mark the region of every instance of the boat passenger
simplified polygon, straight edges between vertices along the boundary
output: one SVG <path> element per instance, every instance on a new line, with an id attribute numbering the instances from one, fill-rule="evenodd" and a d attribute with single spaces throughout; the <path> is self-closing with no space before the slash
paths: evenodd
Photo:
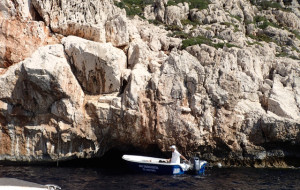
<path id="1" fill-rule="evenodd" d="M 169 162 L 172 163 L 180 164 L 180 158 L 184 159 L 184 160 L 188 161 L 187 159 L 176 150 L 176 146 L 175 145 L 171 145 L 173 146 L 170 146 L 170 148 L 172 152 L 172 158 L 169 159 Z"/>

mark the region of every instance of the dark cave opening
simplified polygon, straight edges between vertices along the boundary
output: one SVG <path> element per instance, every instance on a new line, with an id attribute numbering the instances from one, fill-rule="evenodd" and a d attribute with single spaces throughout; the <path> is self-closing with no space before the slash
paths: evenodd
<path id="1" fill-rule="evenodd" d="M 122 171 L 128 169 L 126 163 L 122 158 L 123 154 L 137 155 L 154 157 L 167 158 L 171 157 L 171 153 L 167 153 L 163 152 L 159 149 L 157 145 L 149 145 L 145 148 L 141 148 L 130 145 L 123 145 L 112 148 L 106 152 L 103 156 L 99 157 L 89 158 L 73 158 L 69 160 L 49 161 L 33 161 L 29 162 L 11 161 L 0 161 L 0 165 L 13 166 L 39 166 L 62 167 L 86 168 L 96 168 L 109 170 L 110 169 L 114 169 L 111 171 L 116 171 L 115 169 Z"/>
<path id="2" fill-rule="evenodd" d="M 149 145 L 145 148 L 133 147 L 135 146 L 129 145 L 121 145 L 123 146 L 119 146 L 112 148 L 106 152 L 103 156 L 87 159 L 77 159 L 66 161 L 59 162 L 59 166 L 64 167 L 90 167 L 94 168 L 113 169 L 126 169 L 127 166 L 125 161 L 121 157 L 125 154 L 146 156 L 157 157 L 167 158 L 171 156 L 171 154 L 165 153 L 160 150 L 157 145 Z"/>

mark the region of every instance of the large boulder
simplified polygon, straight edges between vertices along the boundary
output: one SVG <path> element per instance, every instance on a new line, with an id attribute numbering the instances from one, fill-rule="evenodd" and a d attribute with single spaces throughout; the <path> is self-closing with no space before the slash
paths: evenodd
<path id="1" fill-rule="evenodd" d="M 37 160 L 52 161 L 58 159 L 68 158 L 72 156 L 84 157 L 85 154 L 93 155 L 97 148 L 97 143 L 94 135 L 88 127 L 83 126 L 84 118 L 83 106 L 84 100 L 84 94 L 79 83 L 72 72 L 71 67 L 66 58 L 63 45 L 50 45 L 38 49 L 31 57 L 23 61 L 8 68 L 0 77 L 0 86 L 1 90 L 0 95 L 0 123 L 2 131 L 1 133 L 2 137 L 0 142 L 1 146 L 6 148 L 1 149 L 1 159 L 7 159 L 13 161 L 39 161 Z M 81 146 L 80 150 L 77 148 Z"/>
<path id="2" fill-rule="evenodd" d="M 73 105 L 78 105 L 83 103 L 83 93 L 79 84 L 73 74 L 64 54 L 64 50 L 62 45 L 50 45 L 38 49 L 31 57 L 8 69 L 4 75 L 1 75 L 1 86 L 2 90 L 0 96 L 1 99 L 6 99 L 6 101 L 14 105 L 21 105 L 24 109 L 37 114 L 47 113 L 53 103 L 64 98 L 69 98 Z M 9 83 L 6 82 L 7 78 L 11 78 Z"/>
<path id="3" fill-rule="evenodd" d="M 97 94 L 117 92 L 120 90 L 121 84 L 121 80 L 122 72 L 126 67 L 126 57 L 123 51 L 117 48 L 113 47 L 111 43 L 101 43 L 89 41 L 78 37 L 72 36 L 63 39 L 62 42 L 64 44 L 66 53 L 70 58 L 71 62 L 75 69 L 75 74 L 83 87 L 85 91 L 91 94 Z"/>
<path id="4" fill-rule="evenodd" d="M 166 7 L 165 16 L 165 23 L 169 25 L 181 25 L 181 23 L 180 21 L 188 18 L 189 8 L 189 7 L 188 3 L 184 2 L 186 3 L 182 4 L 181 3 L 176 6 L 170 6 Z"/>

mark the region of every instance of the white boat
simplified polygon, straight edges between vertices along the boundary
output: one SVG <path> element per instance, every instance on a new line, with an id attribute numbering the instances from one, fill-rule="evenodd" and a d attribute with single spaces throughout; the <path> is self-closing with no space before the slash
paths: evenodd
<path id="1" fill-rule="evenodd" d="M 123 155 L 122 159 L 126 161 L 127 161 L 129 167 L 134 170 L 139 172 L 143 172 L 161 174 L 167 174 L 172 175 L 183 174 L 189 172 L 191 172 L 199 174 L 203 174 L 205 170 L 205 166 L 207 165 L 207 161 L 200 161 L 198 157 L 194 157 L 192 163 L 179 163 L 181 164 L 173 163 L 169 163 L 167 159 L 142 156 L 132 155 Z"/>
<path id="2" fill-rule="evenodd" d="M 26 181 L 13 178 L 0 178 L 0 189 L 3 190 L 59 190 L 61 189 L 59 186 L 55 185 L 42 185 L 35 183 Z"/>

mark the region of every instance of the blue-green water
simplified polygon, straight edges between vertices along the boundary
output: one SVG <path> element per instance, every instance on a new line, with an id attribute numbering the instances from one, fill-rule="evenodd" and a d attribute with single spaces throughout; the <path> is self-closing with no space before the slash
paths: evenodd
<path id="1" fill-rule="evenodd" d="M 56 184 L 60 186 L 65 190 L 87 190 L 110 189 L 203 189 L 207 190 L 214 189 L 239 189 L 243 190 L 252 189 L 300 189 L 300 169 L 265 169 L 243 168 L 222 168 L 208 169 L 204 176 L 181 175 L 182 176 L 164 176 L 149 174 L 139 174 L 128 172 L 125 170 L 93 168 L 67 167 L 16 166 L 0 166 L 0 177 L 11 177 L 38 183 L 43 184 Z"/>

